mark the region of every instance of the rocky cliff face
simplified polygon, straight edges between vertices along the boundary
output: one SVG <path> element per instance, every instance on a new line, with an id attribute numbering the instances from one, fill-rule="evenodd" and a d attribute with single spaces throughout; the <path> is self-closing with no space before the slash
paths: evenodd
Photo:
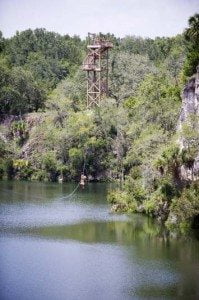
<path id="1" fill-rule="evenodd" d="M 195 155 L 193 164 L 189 167 L 183 165 L 181 168 L 181 175 L 182 179 L 187 180 L 199 180 L 199 67 L 198 65 L 196 75 L 193 76 L 186 85 L 183 91 L 182 96 L 182 108 L 179 120 L 178 126 L 178 130 L 181 134 L 179 141 L 181 150 L 186 149 L 195 142 L 196 148 L 198 144 L 198 150 L 196 155 Z M 193 136 L 188 139 L 187 137 L 183 136 L 182 131 L 183 133 L 183 127 L 187 125 L 194 132 Z"/>

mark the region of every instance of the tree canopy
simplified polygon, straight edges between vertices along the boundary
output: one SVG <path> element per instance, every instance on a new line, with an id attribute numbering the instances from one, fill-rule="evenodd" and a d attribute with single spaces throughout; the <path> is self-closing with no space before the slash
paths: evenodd
<path id="1" fill-rule="evenodd" d="M 86 40 L 82 40 L 77 36 L 61 35 L 41 29 L 19 31 L 11 39 L 5 39 L 0 31 L 0 117 L 5 123 L 0 124 L 0 177 L 13 178 L 57 181 L 59 177 L 65 180 L 78 180 L 83 169 L 89 180 L 107 180 L 120 182 L 121 190 L 110 196 L 112 203 L 122 202 L 122 207 L 132 210 L 143 211 L 157 216 L 164 209 L 169 224 L 168 206 L 175 212 L 179 210 L 181 206 L 176 205 L 177 199 L 187 202 L 196 193 L 196 189 L 179 184 L 178 168 L 184 163 L 190 167 L 196 154 L 198 145 L 197 133 L 189 127 L 184 126 L 183 133 L 191 145 L 189 151 L 180 151 L 175 142 L 179 138 L 176 134 L 181 103 L 180 95 L 185 78 L 194 74 L 199 61 L 198 13 L 189 19 L 189 26 L 182 35 L 170 38 L 160 37 L 153 39 L 130 36 L 118 38 L 108 33 L 106 37 L 115 44 L 110 56 L 109 97 L 102 99 L 101 106 L 87 110 L 86 105 L 86 75 L 81 67 L 86 48 Z M 185 214 L 181 220 L 187 220 Z M 194 205 L 193 212 L 197 211 Z"/>

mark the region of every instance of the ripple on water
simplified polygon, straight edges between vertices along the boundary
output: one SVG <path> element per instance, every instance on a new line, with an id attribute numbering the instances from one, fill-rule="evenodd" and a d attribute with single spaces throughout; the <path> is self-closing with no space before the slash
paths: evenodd
<path id="1" fill-rule="evenodd" d="M 191 297 L 199 298 L 199 288 L 198 284 L 199 272 L 199 242 L 191 237 L 175 239 L 171 239 L 167 234 L 164 228 L 156 224 L 152 219 L 139 215 L 129 216 L 109 213 L 109 209 L 106 203 L 107 185 L 88 185 L 85 190 L 77 192 L 73 198 L 63 200 L 63 196 L 73 192 L 74 185 L 61 185 L 37 183 L 10 182 L 0 183 L 0 220 L 1 224 L 0 247 L 0 290 L 2 299 L 32 299 L 32 295 L 37 299 L 93 299 L 163 299 L 175 299 L 183 296 L 187 299 Z M 9 196 L 1 192 L 1 188 L 10 189 Z"/>

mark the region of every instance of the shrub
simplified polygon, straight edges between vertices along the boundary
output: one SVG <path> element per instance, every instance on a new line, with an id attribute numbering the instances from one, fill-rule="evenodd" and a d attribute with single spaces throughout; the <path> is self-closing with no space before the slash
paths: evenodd
<path id="1" fill-rule="evenodd" d="M 131 194 L 135 201 L 139 204 L 143 202 L 146 199 L 147 193 L 144 187 L 143 188 L 143 183 L 139 176 L 138 168 L 135 168 L 135 172 L 133 172 L 134 179 L 130 176 L 128 176 L 125 182 L 125 190 L 130 194 Z M 132 169 L 134 169 L 133 167 Z"/>
<path id="2" fill-rule="evenodd" d="M 31 177 L 31 180 L 46 181 L 48 180 L 47 173 L 43 170 L 38 170 L 34 171 Z"/>
<path id="3" fill-rule="evenodd" d="M 167 227 L 172 230 L 178 228 L 182 231 L 187 230 L 185 229 L 191 228 L 190 227 L 195 216 L 199 215 L 199 197 L 198 199 L 199 191 L 199 183 L 194 183 L 189 187 L 185 187 L 180 196 L 173 199 L 170 208 L 170 213 L 168 219 L 166 223 Z"/>
<path id="4" fill-rule="evenodd" d="M 43 155 L 42 160 L 43 169 L 46 171 L 47 175 L 49 181 L 53 181 L 51 182 L 57 181 L 59 175 L 58 164 L 55 155 L 55 153 L 51 151 Z"/>
<path id="5" fill-rule="evenodd" d="M 165 219 L 167 215 L 167 209 L 168 205 L 167 198 L 162 192 L 161 187 L 159 187 L 155 192 L 151 194 L 150 198 L 143 203 L 144 209 L 149 215 L 155 216 L 160 218 L 161 219 Z"/>
<path id="6" fill-rule="evenodd" d="M 2 164 L 0 164 L 0 180 L 3 179 L 4 171 L 4 165 Z"/>
<path id="7" fill-rule="evenodd" d="M 66 182 L 70 177 L 70 170 L 68 166 L 62 165 L 59 169 L 60 173 L 62 177 L 63 182 Z"/>
<path id="8" fill-rule="evenodd" d="M 180 176 L 180 167 L 182 163 L 182 158 L 180 150 L 178 146 L 172 144 L 166 148 L 162 153 L 160 157 L 159 157 L 155 160 L 154 164 L 157 169 L 163 177 L 167 178 L 170 177 L 170 181 L 169 185 L 165 185 L 166 192 L 172 194 L 172 186 L 179 185 L 180 181 L 181 181 Z M 169 192 L 168 188 L 169 189 L 171 190 Z"/>
<path id="9" fill-rule="evenodd" d="M 113 211 L 127 212 L 135 212 L 137 208 L 136 202 L 135 201 L 127 192 L 116 189 L 118 190 L 113 190 L 109 191 L 107 198 L 108 202 L 112 204 L 112 207 Z"/>
<path id="10" fill-rule="evenodd" d="M 20 179 L 25 180 L 30 179 L 31 176 L 33 171 L 28 160 L 20 159 L 18 159 L 13 161 L 13 166 L 15 170 L 16 175 L 17 173 L 17 178 Z"/>
<path id="11" fill-rule="evenodd" d="M 193 166 L 197 153 L 195 149 L 190 149 L 190 148 L 188 149 L 183 149 L 181 155 L 182 159 L 182 163 L 188 168 L 191 169 Z"/>
<path id="12" fill-rule="evenodd" d="M 15 174 L 15 170 L 13 164 L 13 160 L 11 159 L 7 159 L 5 162 L 5 170 L 7 177 L 8 180 L 13 179 L 13 178 Z"/>
<path id="13" fill-rule="evenodd" d="M 83 158 L 83 153 L 81 149 L 75 148 L 71 148 L 69 151 L 69 157 L 72 163 L 75 167 L 79 166 L 82 162 Z"/>
<path id="14" fill-rule="evenodd" d="M 4 157 L 4 156 L 6 153 L 6 146 L 4 141 L 0 138 L 0 157 Z"/>
<path id="15" fill-rule="evenodd" d="M 20 146 L 22 146 L 27 139 L 29 135 L 26 125 L 27 124 L 23 121 L 22 120 L 18 121 L 14 121 L 11 126 L 11 131 L 12 135 L 16 140 L 17 144 Z"/>

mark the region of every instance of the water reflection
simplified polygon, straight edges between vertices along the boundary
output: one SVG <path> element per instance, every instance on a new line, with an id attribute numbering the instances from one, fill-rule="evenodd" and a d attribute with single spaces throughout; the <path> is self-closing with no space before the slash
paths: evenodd
<path id="1" fill-rule="evenodd" d="M 0 181 L 0 203 L 17 203 L 21 202 L 42 203 L 53 201 L 57 199 L 66 200 L 70 200 L 71 198 L 67 198 L 69 194 L 71 194 L 76 187 L 78 183 L 67 183 L 61 184 L 44 182 L 8 181 Z M 106 203 L 106 193 L 111 184 L 96 183 L 94 184 L 89 184 L 83 189 L 79 188 L 72 198 L 72 199 L 78 199 L 78 201 L 86 200 L 87 203 Z"/>
<path id="2" fill-rule="evenodd" d="M 156 223 L 153 219 L 140 215 L 120 215 L 110 214 L 106 202 L 107 185 L 99 184 L 88 185 L 84 190 L 80 190 L 70 199 L 64 197 L 71 193 L 76 185 L 72 184 L 58 185 L 60 184 L 15 182 L 0 182 L 0 220 L 1 224 L 0 235 L 0 259 L 1 271 L 0 276 L 1 282 L 2 299 L 32 299 L 31 294 L 35 294 L 35 299 L 138 299 L 161 298 L 174 299 L 181 296 L 185 299 L 199 297 L 199 288 L 198 284 L 199 272 L 199 241 L 192 235 L 185 237 L 171 238 L 165 228 Z"/>

